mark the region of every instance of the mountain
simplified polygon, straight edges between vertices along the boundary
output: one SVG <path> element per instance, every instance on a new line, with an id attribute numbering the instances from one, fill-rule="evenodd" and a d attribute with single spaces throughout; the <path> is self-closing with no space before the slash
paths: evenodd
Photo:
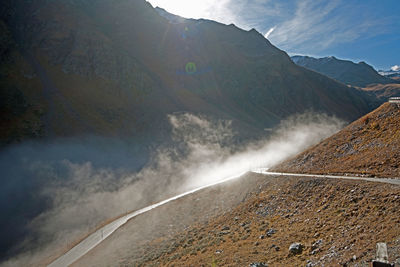
<path id="1" fill-rule="evenodd" d="M 398 104 L 392 103 L 386 103 L 377 109 L 354 122 L 336 134 L 297 156 L 273 168 L 275 170 L 284 172 L 326 174 L 330 173 L 339 174 L 351 174 L 382 177 L 400 177 L 400 109 Z"/>
<path id="2" fill-rule="evenodd" d="M 391 97 L 395 97 L 400 96 L 400 84 L 398 83 L 394 83 L 390 84 L 374 84 L 367 87 L 361 89 L 364 91 L 368 94 L 373 98 L 375 98 L 377 102 L 376 103 L 382 102 L 386 102 Z"/>
<path id="3" fill-rule="evenodd" d="M 369 65 L 364 62 L 355 63 L 351 61 L 338 59 L 332 56 L 328 57 L 320 58 L 315 58 L 307 56 L 292 56 L 291 59 L 298 65 L 312 70 L 327 76 L 343 83 L 351 85 L 351 86 L 364 87 L 371 84 L 381 84 L 396 83 L 393 80 L 388 78 L 381 75 Z"/>
<path id="4" fill-rule="evenodd" d="M 370 110 L 369 98 L 362 92 L 343 85 L 314 72 L 295 66 L 286 53 L 274 46 L 255 30 L 245 31 L 233 25 L 225 25 L 213 21 L 180 19 L 172 23 L 171 18 L 165 11 L 163 16 L 148 3 L 143 0 L 106 1 L 100 0 L 90 2 L 75 0 L 37 1 L 8 1 L 1 7 L 0 30 L 2 34 L 0 47 L 1 59 L 1 87 L 2 115 L 0 120 L 1 144 L 13 143 L 28 139 L 41 139 L 93 135 L 143 138 L 142 143 L 165 139 L 170 128 L 165 116 L 178 112 L 189 112 L 233 121 L 234 128 L 244 136 L 255 136 L 264 134 L 263 129 L 272 127 L 289 115 L 310 109 L 335 115 L 346 120 L 356 119 Z"/>
<path id="5" fill-rule="evenodd" d="M 235 137 L 229 150 L 237 149 L 245 142 L 267 136 L 265 128 L 273 128 L 283 119 L 296 113 L 312 110 L 333 115 L 345 120 L 352 120 L 371 111 L 371 99 L 365 92 L 344 85 L 322 75 L 295 65 L 287 54 L 274 46 L 255 30 L 246 31 L 233 26 L 206 20 L 184 20 L 178 23 L 166 18 L 144 0 L 32 0 L 8 0 L 0 5 L 0 115 L 0 137 L 2 176 L 1 187 L 4 191 L 1 209 L 1 223 L 0 259 L 12 256 L 9 248 L 21 243 L 32 228 L 26 226 L 53 205 L 58 206 L 57 200 L 42 195 L 43 188 L 79 177 L 63 168 L 64 164 L 90 164 L 94 168 L 141 169 L 162 144 L 167 144 L 170 153 L 182 150 L 182 139 L 172 137 L 173 128 L 169 119 L 173 116 L 188 113 L 207 118 L 207 121 L 223 121 L 232 128 Z M 156 184 L 167 183 L 169 177 L 159 176 Z M 151 190 L 147 199 L 162 197 Z M 78 187 L 87 185 L 79 180 Z M 222 140 L 217 133 L 214 139 Z M 120 178 L 117 170 L 116 180 Z"/>
<path id="6" fill-rule="evenodd" d="M 398 66 L 393 67 L 391 70 L 386 71 L 384 70 L 379 70 L 379 74 L 386 77 L 393 79 L 397 79 L 396 80 L 400 78 L 400 70 Z"/>

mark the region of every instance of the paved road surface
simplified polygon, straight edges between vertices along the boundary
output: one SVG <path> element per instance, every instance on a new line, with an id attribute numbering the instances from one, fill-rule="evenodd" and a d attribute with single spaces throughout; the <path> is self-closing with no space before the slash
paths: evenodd
<path id="1" fill-rule="evenodd" d="M 228 181 L 236 179 L 244 175 L 246 172 L 230 177 L 218 182 L 203 186 L 168 199 L 128 214 L 115 220 L 99 229 L 90 235 L 66 253 L 61 256 L 49 265 L 49 267 L 68 266 L 73 263 L 86 254 L 128 221 L 129 220 L 139 215 L 147 212 L 170 202 L 194 193 L 203 189 L 227 182 Z M 322 178 L 337 179 L 358 180 L 372 182 L 386 183 L 396 185 L 400 185 L 400 179 L 382 178 L 372 178 L 360 177 L 342 176 L 324 175 L 304 174 L 286 173 L 268 172 L 266 168 L 261 168 L 251 171 L 254 173 L 273 176 L 294 176 L 299 177 Z"/>
<path id="2" fill-rule="evenodd" d="M 227 182 L 238 178 L 242 176 L 248 172 L 244 172 L 239 174 L 214 183 L 203 186 L 184 193 L 144 208 L 133 212 L 126 215 L 104 226 L 93 233 L 83 240 L 78 244 L 66 253 L 50 264 L 49 267 L 63 266 L 67 266 L 71 264 L 77 260 L 88 252 L 100 243 L 128 221 L 129 220 L 139 215 L 161 206 L 175 200 L 179 199 L 183 197 L 194 193 L 203 189 Z"/>
<path id="3" fill-rule="evenodd" d="M 272 172 L 268 172 L 267 169 L 263 168 L 258 168 L 260 169 L 253 170 L 252 172 L 266 175 L 277 176 L 291 176 L 302 177 L 321 178 L 338 179 L 357 180 L 373 182 L 385 183 L 389 184 L 400 185 L 400 178 L 376 178 L 360 177 L 344 176 L 326 175 L 306 174 L 286 173 Z"/>

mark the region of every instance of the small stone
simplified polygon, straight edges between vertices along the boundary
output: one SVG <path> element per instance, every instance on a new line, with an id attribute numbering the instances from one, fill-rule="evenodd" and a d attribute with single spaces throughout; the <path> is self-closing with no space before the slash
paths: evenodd
<path id="1" fill-rule="evenodd" d="M 304 246 L 300 243 L 292 243 L 289 248 L 289 253 L 293 254 L 294 255 L 301 254 L 303 250 Z"/>
<path id="2" fill-rule="evenodd" d="M 216 252 L 214 253 L 219 254 L 223 253 L 223 250 L 216 250 Z"/>
<path id="3" fill-rule="evenodd" d="M 225 226 L 220 230 L 222 231 L 226 231 L 230 230 L 230 227 L 229 226 Z"/>
<path id="4" fill-rule="evenodd" d="M 320 239 L 316 241 L 312 244 L 311 249 L 311 250 L 315 250 L 315 249 L 319 248 L 320 244 L 321 245 L 323 241 L 324 240 Z"/>
<path id="5" fill-rule="evenodd" d="M 221 236 L 225 235 L 230 234 L 230 231 L 228 230 L 223 231 L 219 232 L 219 236 Z"/>
<path id="6" fill-rule="evenodd" d="M 264 235 L 260 235 L 259 238 L 260 239 L 264 239 L 266 237 Z"/>
<path id="7" fill-rule="evenodd" d="M 248 266 L 251 267 L 267 267 L 269 266 L 265 263 L 252 263 Z"/>
<path id="8" fill-rule="evenodd" d="M 266 235 L 269 237 L 270 237 L 277 232 L 275 229 L 269 229 L 266 231 Z"/>

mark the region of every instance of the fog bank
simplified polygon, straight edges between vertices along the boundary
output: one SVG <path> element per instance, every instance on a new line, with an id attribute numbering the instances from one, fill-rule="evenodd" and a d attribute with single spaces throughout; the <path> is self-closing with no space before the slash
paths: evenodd
<path id="1" fill-rule="evenodd" d="M 185 113 L 168 116 L 172 129 L 172 143 L 161 146 L 152 151 L 150 160 L 144 164 L 143 150 L 138 143 L 127 146 L 121 141 L 100 139 L 92 140 L 92 144 L 84 144 L 71 140 L 50 144 L 25 144 L 7 150 L 0 154 L 2 171 L 6 174 L 3 178 L 2 195 L 1 205 L 3 227 L 13 227 L 16 217 L 20 218 L 16 227 L 22 229 L 20 235 L 11 237 L 19 241 L 13 251 L 20 254 L 16 257 L 2 264 L 6 266 L 36 264 L 44 258 L 54 255 L 56 248 L 61 250 L 95 228 L 100 223 L 129 211 L 135 210 L 185 191 L 221 180 L 239 173 L 259 167 L 269 167 L 297 153 L 329 136 L 342 128 L 344 122 L 332 117 L 309 113 L 292 117 L 284 121 L 274 131 L 266 131 L 266 139 L 238 147 L 234 142 L 235 133 L 232 129 L 230 121 L 216 120 L 207 117 Z M 25 215 L 29 210 L 35 210 L 30 217 Z M 11 245 L 7 242 L 4 247 Z"/>

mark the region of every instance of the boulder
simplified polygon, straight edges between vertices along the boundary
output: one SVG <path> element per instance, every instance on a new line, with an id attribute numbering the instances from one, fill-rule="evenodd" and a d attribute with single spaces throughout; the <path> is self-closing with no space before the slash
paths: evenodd
<path id="1" fill-rule="evenodd" d="M 300 243 L 292 243 L 289 248 L 289 253 L 294 255 L 301 254 L 303 250 L 304 246 Z"/>

